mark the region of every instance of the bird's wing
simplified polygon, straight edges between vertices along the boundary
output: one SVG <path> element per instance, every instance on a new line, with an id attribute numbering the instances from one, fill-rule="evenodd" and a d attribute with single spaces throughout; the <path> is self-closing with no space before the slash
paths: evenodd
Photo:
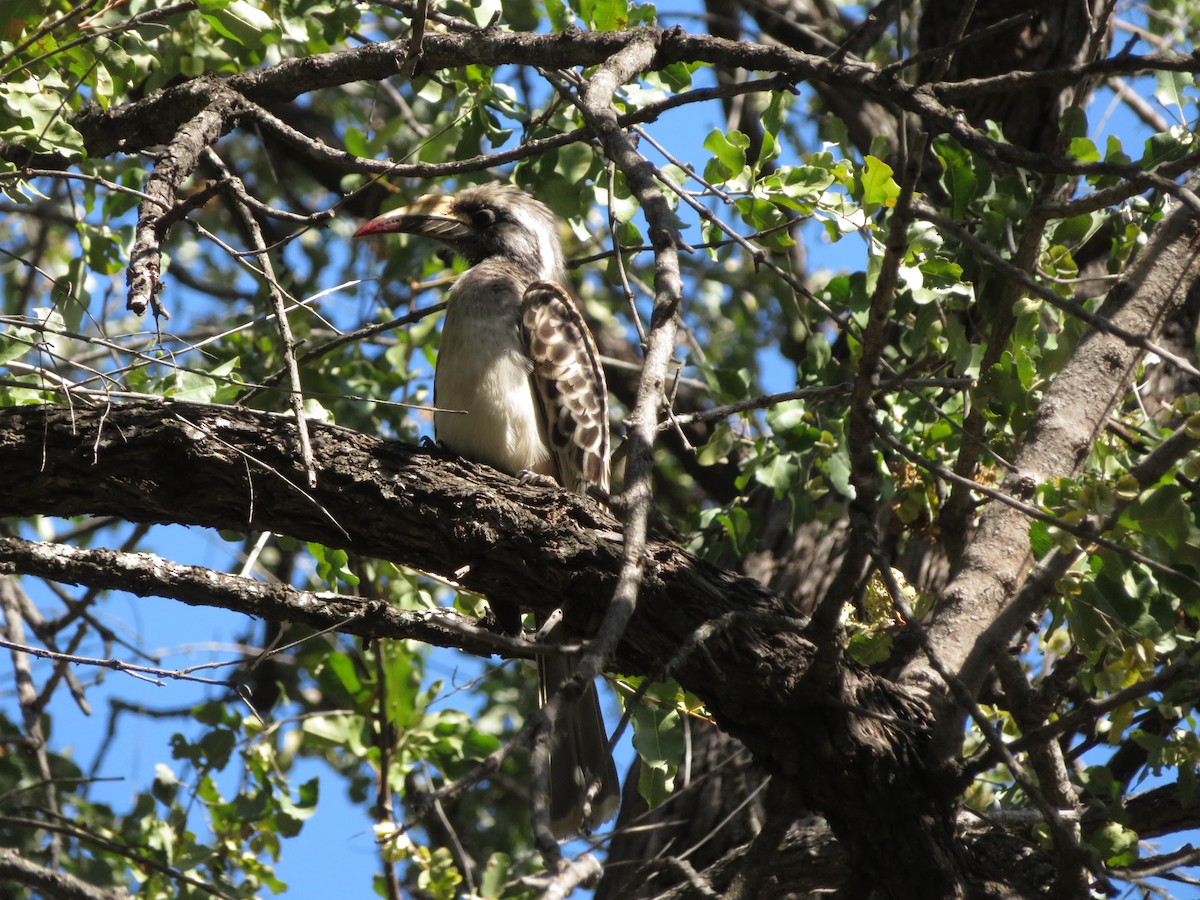
<path id="1" fill-rule="evenodd" d="M 606 385 L 594 339 L 574 302 L 562 287 L 551 282 L 539 281 L 529 287 L 523 296 L 522 331 L 528 355 L 533 364 L 532 380 L 545 418 L 547 441 L 557 464 L 560 484 L 578 493 L 586 493 L 589 486 L 596 486 L 606 493 L 609 488 L 609 441 Z"/>

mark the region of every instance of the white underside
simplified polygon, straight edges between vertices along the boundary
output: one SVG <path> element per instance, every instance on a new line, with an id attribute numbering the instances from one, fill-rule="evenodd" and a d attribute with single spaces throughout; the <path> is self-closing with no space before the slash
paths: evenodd
<path id="1" fill-rule="evenodd" d="M 530 379 L 532 365 L 524 352 L 516 320 L 496 315 L 504 303 L 485 311 L 465 309 L 461 297 L 450 303 L 445 320 L 435 382 L 435 430 L 437 440 L 451 451 L 514 475 L 526 470 L 554 476 L 551 455 L 540 424 L 541 417 Z"/>

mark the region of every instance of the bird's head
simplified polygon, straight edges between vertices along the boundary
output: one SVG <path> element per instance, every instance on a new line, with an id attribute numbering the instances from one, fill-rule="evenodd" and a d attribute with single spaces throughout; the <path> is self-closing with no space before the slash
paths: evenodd
<path id="1" fill-rule="evenodd" d="M 409 233 L 434 238 L 444 243 L 473 266 L 492 258 L 498 258 L 519 266 L 535 279 L 563 282 L 564 263 L 559 236 L 559 221 L 545 205 L 520 190 L 505 184 L 486 184 L 467 188 L 455 195 L 426 195 L 409 205 L 376 217 L 359 228 L 354 237 L 397 232 Z"/>

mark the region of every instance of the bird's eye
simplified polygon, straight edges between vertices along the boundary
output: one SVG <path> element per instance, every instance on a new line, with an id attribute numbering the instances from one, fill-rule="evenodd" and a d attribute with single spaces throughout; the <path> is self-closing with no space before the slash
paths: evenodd
<path id="1" fill-rule="evenodd" d="M 482 207 L 471 214 L 472 224 L 479 229 L 486 229 L 494 225 L 497 219 L 497 215 L 495 211 L 488 207 Z"/>

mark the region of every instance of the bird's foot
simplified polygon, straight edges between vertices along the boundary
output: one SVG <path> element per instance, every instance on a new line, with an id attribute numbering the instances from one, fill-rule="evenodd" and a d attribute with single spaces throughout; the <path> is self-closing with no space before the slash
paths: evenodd
<path id="1" fill-rule="evenodd" d="M 443 442 L 435 440 L 426 435 L 422 435 L 418 441 L 418 445 L 421 449 L 438 453 L 449 455 L 450 452 Z"/>
<path id="2" fill-rule="evenodd" d="M 555 488 L 559 487 L 558 482 L 551 476 L 531 471 L 533 470 L 524 469 L 517 473 L 518 479 L 522 485 Z"/>

